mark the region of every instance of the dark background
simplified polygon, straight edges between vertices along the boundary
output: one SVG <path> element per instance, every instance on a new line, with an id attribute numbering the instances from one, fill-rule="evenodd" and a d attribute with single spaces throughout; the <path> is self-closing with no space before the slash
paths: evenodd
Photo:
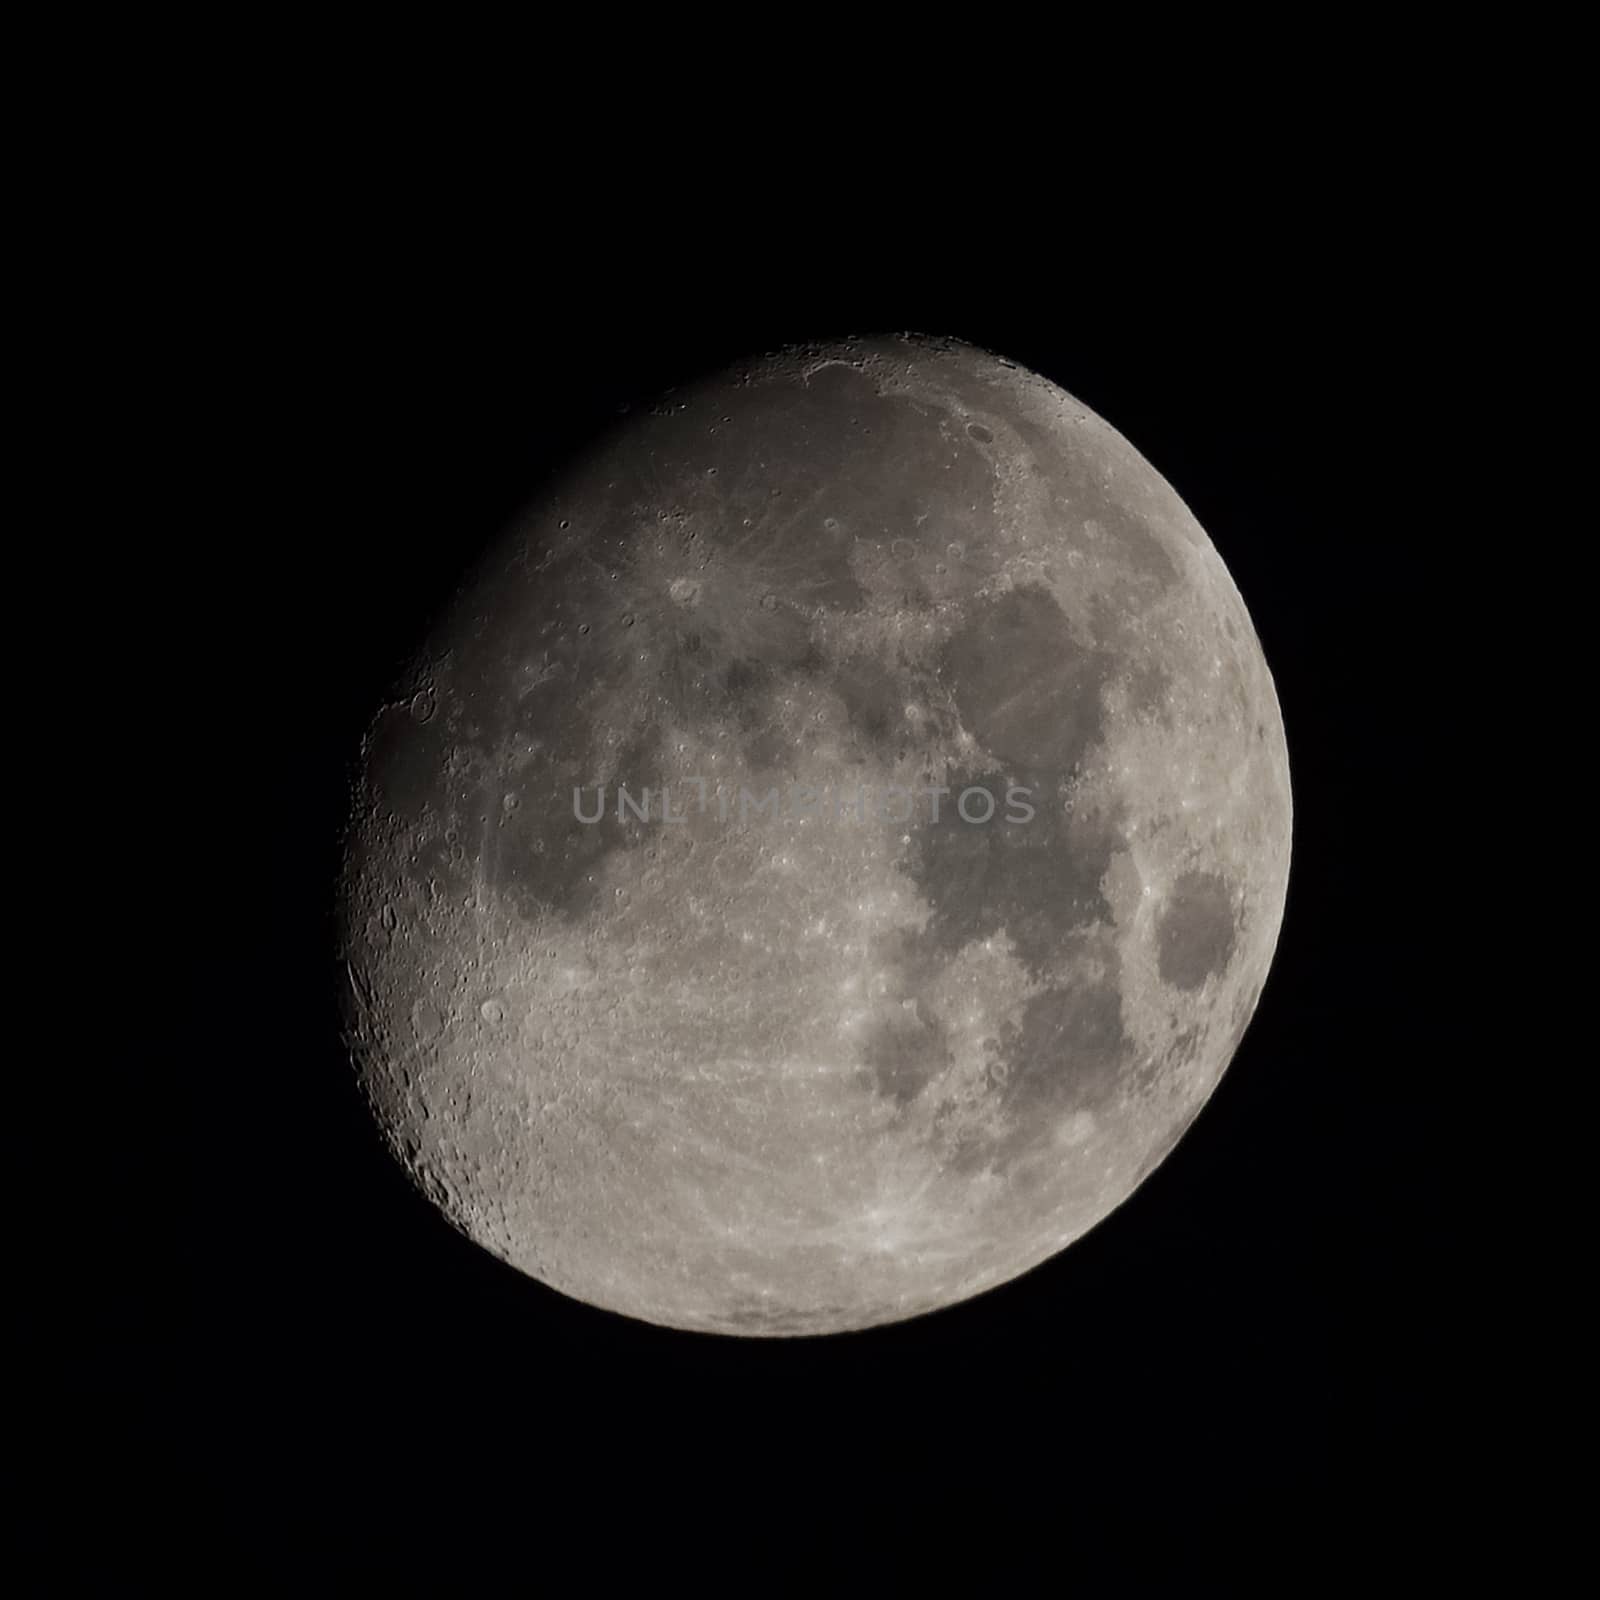
<path id="1" fill-rule="evenodd" d="M 1415 915 L 1434 872 L 1417 838 L 1428 786 L 1429 568 L 1438 555 L 1415 419 L 1428 288 L 1373 239 L 1310 219 L 1133 244 L 1111 233 L 1046 243 L 981 216 L 954 242 L 866 206 L 850 227 L 798 230 L 790 219 L 688 231 L 629 213 L 626 225 L 460 229 L 438 216 L 369 217 L 355 189 L 311 204 L 291 233 L 264 234 L 215 313 L 217 470 L 205 560 L 171 579 L 187 615 L 193 725 L 225 775 L 200 819 L 207 850 L 179 873 L 179 901 L 221 908 L 191 921 L 184 959 L 191 997 L 163 1040 L 175 1184 L 163 1215 L 183 1257 L 157 1308 L 131 1296 L 101 1358 L 175 1485 L 134 1520 L 158 1550 L 295 1574 L 471 1573 L 488 1556 L 538 1567 L 564 1551 L 598 1582 L 637 1562 L 767 1587 L 805 1558 L 857 1571 L 868 1546 L 903 1575 L 946 1574 L 1040 1548 L 1067 1581 L 1091 1556 L 1128 1579 L 1283 1549 L 1328 1570 L 1402 1543 L 1424 1564 L 1449 1454 L 1440 1381 L 1439 1049 L 1424 999 L 1433 961 Z M 454 1233 L 380 1148 L 338 1041 L 330 908 L 348 763 L 369 710 L 454 580 L 561 456 L 628 401 L 738 352 L 811 336 L 906 328 L 957 335 L 1053 378 L 1124 432 L 1191 505 L 1239 584 L 1274 673 L 1288 734 L 1297 828 L 1287 915 L 1269 985 L 1233 1066 L 1177 1150 L 1120 1210 L 1059 1258 L 983 1298 L 889 1330 L 799 1342 L 743 1342 L 657 1330 L 581 1306 L 521 1277 Z"/>

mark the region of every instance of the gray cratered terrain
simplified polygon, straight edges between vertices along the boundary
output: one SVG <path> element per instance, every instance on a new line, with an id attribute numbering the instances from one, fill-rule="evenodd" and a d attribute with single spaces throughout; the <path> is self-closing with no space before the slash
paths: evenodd
<path id="1" fill-rule="evenodd" d="M 1290 852 L 1291 811 L 1284 734 L 1270 677 L 1246 610 L 1215 549 L 1171 488 L 1115 430 L 1044 379 L 961 343 L 904 337 L 797 349 L 737 366 L 634 415 L 548 487 L 471 579 L 368 734 L 341 898 L 352 1046 L 368 1099 L 391 1146 L 455 1225 L 508 1263 L 582 1301 L 669 1326 L 750 1335 L 820 1334 L 912 1317 L 1000 1285 L 1064 1248 L 1117 1206 L 1170 1150 L 1218 1081 L 1258 1001 L 1279 932 Z"/>

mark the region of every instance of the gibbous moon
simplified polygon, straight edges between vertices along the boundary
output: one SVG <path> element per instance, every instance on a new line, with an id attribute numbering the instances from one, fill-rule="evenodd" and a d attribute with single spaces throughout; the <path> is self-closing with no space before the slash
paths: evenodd
<path id="1" fill-rule="evenodd" d="M 1291 805 L 1284 732 L 1262 648 L 1219 554 L 1173 490 L 1119 433 L 1049 381 L 959 342 L 897 337 L 794 349 L 735 366 L 632 415 L 551 483 L 471 577 L 368 732 L 340 894 L 351 1050 L 382 1132 L 417 1181 L 461 1232 L 525 1273 L 579 1300 L 661 1325 L 742 1335 L 806 1335 L 883 1324 L 952 1304 L 1012 1279 L 1063 1249 L 1112 1211 L 1168 1153 L 1217 1083 L 1257 1005 L 1280 928 L 1290 853 Z"/>

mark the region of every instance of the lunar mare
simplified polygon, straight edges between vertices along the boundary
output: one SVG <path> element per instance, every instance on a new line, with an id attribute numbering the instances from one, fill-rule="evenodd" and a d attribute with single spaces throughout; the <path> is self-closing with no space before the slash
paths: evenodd
<path id="1" fill-rule="evenodd" d="M 1212 544 L 1173 490 L 1114 429 L 1046 380 L 969 346 L 909 336 L 790 350 L 735 366 L 631 416 L 547 487 L 464 587 L 365 739 L 340 897 L 351 1050 L 379 1127 L 416 1180 L 462 1232 L 519 1269 L 580 1300 L 664 1325 L 737 1334 L 787 1336 L 868 1327 L 950 1305 L 1016 1277 L 1073 1242 L 1120 1203 L 1170 1150 L 1217 1083 L 1259 999 L 1283 917 L 1292 812 L 1283 727 L 1267 666 L 1241 599 Z M 795 788 L 947 795 L 939 808 L 696 805 L 700 793 L 789 797 Z M 961 814 L 955 798 L 983 786 L 1000 804 L 981 824 Z M 1008 819 L 1010 788 L 1030 794 L 1031 817 Z M 639 815 L 647 791 L 681 816 Z"/>

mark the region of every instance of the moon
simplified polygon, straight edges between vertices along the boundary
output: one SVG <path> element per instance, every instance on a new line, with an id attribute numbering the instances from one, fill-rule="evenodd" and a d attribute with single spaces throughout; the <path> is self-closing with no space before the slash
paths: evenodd
<path id="1" fill-rule="evenodd" d="M 632 413 L 551 481 L 461 588 L 364 739 L 339 895 L 349 1047 L 380 1130 L 415 1180 L 462 1233 L 524 1273 L 576 1299 L 655 1324 L 734 1335 L 786 1337 L 867 1328 L 947 1307 L 1028 1272 L 1106 1218 L 1170 1151 L 1219 1081 L 1258 1002 L 1278 937 L 1290 860 L 1291 798 L 1283 723 L 1261 644 L 1220 556 L 1178 495 L 1115 429 L 1044 378 L 962 342 L 907 336 L 804 346 L 745 361 Z"/>

